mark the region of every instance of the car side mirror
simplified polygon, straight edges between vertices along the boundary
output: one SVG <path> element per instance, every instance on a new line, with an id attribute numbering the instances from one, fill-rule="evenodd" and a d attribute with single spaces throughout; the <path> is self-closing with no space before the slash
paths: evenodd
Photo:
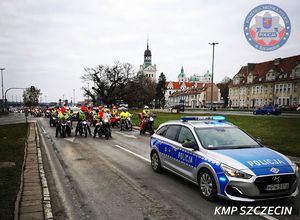
<path id="1" fill-rule="evenodd" d="M 193 141 L 188 142 L 184 143 L 181 145 L 186 148 L 194 149 L 195 150 L 199 150 L 199 148 L 197 144 Z"/>

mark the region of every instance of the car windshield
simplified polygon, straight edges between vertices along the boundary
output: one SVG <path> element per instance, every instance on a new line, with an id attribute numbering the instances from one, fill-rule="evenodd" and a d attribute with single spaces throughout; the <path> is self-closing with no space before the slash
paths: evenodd
<path id="1" fill-rule="evenodd" d="M 229 149 L 244 148 L 261 147 L 259 144 L 245 133 L 239 129 L 234 127 L 227 128 L 221 127 L 217 127 L 215 128 L 195 128 L 195 131 L 204 148 L 213 150 L 216 149 Z"/>

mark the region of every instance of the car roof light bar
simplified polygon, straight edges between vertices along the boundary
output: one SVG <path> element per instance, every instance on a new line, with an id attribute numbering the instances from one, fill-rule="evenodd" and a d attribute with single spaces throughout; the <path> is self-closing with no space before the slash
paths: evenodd
<path id="1" fill-rule="evenodd" d="M 225 121 L 225 117 L 223 116 L 183 116 L 185 117 L 181 117 L 181 121 L 183 122 L 192 121 L 199 121 L 212 120 L 220 122 Z"/>

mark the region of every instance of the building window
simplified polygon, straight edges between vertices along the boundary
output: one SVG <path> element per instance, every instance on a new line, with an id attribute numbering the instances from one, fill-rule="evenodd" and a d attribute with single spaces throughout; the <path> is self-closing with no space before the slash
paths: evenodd
<path id="1" fill-rule="evenodd" d="M 284 92 L 288 91 L 287 90 L 287 86 L 288 85 L 284 84 L 283 89 Z"/>
<path id="2" fill-rule="evenodd" d="M 282 92 L 282 85 L 280 83 L 279 88 L 280 88 L 279 91 Z"/>
<path id="3" fill-rule="evenodd" d="M 298 78 L 300 77 L 300 67 L 297 67 L 295 70 L 295 77 Z"/>

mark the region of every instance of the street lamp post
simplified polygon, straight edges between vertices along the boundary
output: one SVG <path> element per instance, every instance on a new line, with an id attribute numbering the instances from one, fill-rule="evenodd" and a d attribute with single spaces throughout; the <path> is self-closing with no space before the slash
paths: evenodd
<path id="1" fill-rule="evenodd" d="M 213 83 L 214 67 L 214 49 L 215 45 L 216 45 L 220 44 L 217 42 L 213 42 L 208 44 L 213 46 L 212 64 L 212 70 L 211 85 L 211 110 L 213 110 Z"/>
<path id="2" fill-rule="evenodd" d="M 2 101 L 4 104 L 4 93 L 3 80 L 3 71 L 6 69 L 4 68 L 0 68 L 1 72 L 1 78 L 2 92 Z"/>
<path id="3" fill-rule="evenodd" d="M 88 104 L 89 102 L 89 82 L 88 84 Z"/>

